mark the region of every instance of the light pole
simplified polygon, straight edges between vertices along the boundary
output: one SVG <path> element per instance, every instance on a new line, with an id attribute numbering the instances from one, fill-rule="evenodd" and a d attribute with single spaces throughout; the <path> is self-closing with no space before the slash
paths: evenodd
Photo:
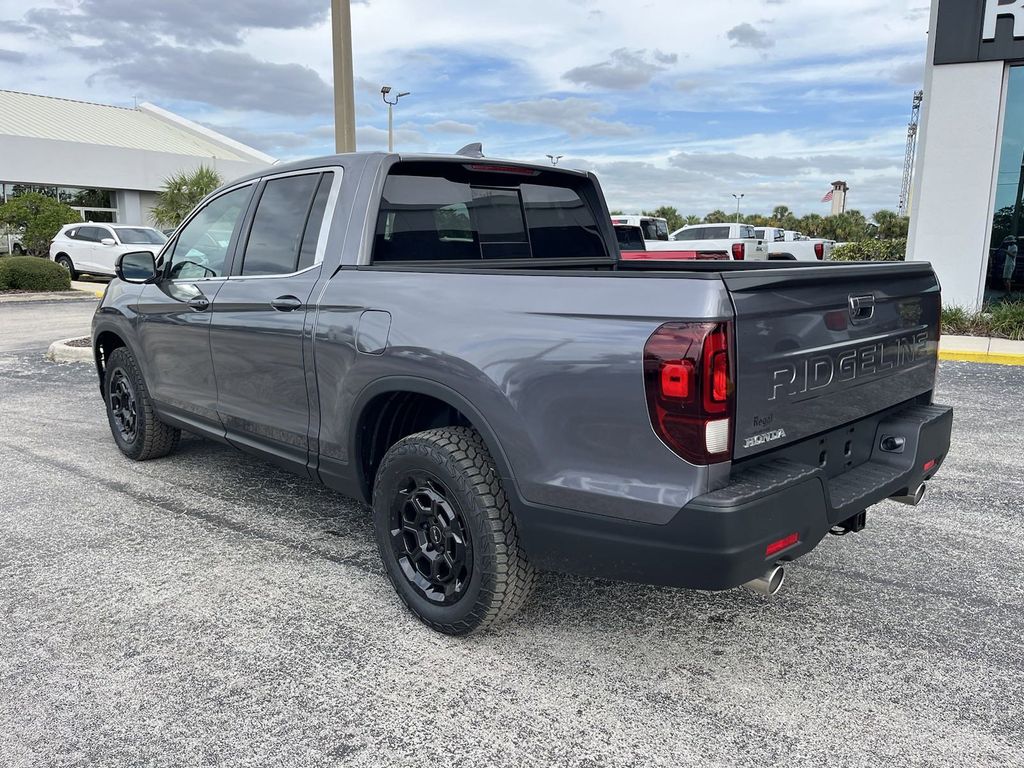
<path id="1" fill-rule="evenodd" d="M 388 152 L 394 152 L 393 129 L 393 108 L 402 97 L 410 95 L 410 92 L 398 92 L 393 97 L 393 101 L 388 98 L 392 91 L 391 86 L 384 85 L 381 89 L 382 100 L 388 105 Z"/>
<path id="2" fill-rule="evenodd" d="M 334 96 L 336 153 L 352 152 L 356 151 L 355 130 L 355 116 L 352 53 L 350 0 L 331 0 L 332 16 Z"/>
<path id="3" fill-rule="evenodd" d="M 744 198 L 745 194 L 738 194 L 733 193 L 732 195 L 736 200 L 736 223 L 740 223 L 740 201 Z"/>
<path id="4" fill-rule="evenodd" d="M 562 159 L 563 155 L 557 155 L 547 154 L 546 156 L 550 161 L 553 166 L 557 166 L 560 159 Z"/>

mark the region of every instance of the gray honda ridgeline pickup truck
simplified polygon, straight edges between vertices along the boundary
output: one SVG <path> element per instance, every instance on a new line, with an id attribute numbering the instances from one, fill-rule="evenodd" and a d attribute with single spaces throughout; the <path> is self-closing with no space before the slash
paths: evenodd
<path id="1" fill-rule="evenodd" d="M 182 224 L 155 259 L 150 253 L 125 253 L 93 321 L 93 346 L 113 439 L 127 458 L 144 461 L 172 453 L 182 429 L 237 447 L 371 505 L 376 539 L 388 576 L 405 604 L 430 627 L 456 635 L 482 630 L 516 612 L 529 594 L 537 569 L 563 570 L 603 578 L 711 590 L 747 585 L 771 594 L 782 582 L 781 564 L 806 554 L 828 534 L 861 531 L 867 507 L 889 498 L 915 505 L 948 452 L 952 409 L 934 404 L 941 291 L 930 265 L 766 262 L 620 262 L 616 236 L 597 180 L 592 174 L 475 157 L 350 154 L 303 161 L 241 179 L 211 194 Z"/>

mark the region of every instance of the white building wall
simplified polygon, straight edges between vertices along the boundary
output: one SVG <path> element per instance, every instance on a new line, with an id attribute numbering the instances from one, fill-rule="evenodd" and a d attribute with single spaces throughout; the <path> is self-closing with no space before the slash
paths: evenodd
<path id="1" fill-rule="evenodd" d="M 121 224 L 138 224 L 143 223 L 143 215 L 141 207 L 140 195 L 139 191 L 129 190 L 116 191 L 116 207 L 118 211 L 117 221 Z"/>
<path id="2" fill-rule="evenodd" d="M 93 144 L 7 135 L 0 135 L 0 177 L 5 181 L 35 184 L 102 188 L 118 190 L 159 190 L 165 177 L 179 172 L 193 170 L 202 164 L 214 167 L 228 181 L 269 167 L 266 163 L 218 159 Z"/>
<path id="3" fill-rule="evenodd" d="M 1006 66 L 1002 61 L 934 66 L 934 38 L 929 46 L 921 129 L 911 198 L 913 202 L 908 254 L 910 260 L 932 262 L 942 286 L 944 304 L 976 309 L 981 307 L 988 261 L 1001 135 Z M 935 30 L 938 4 L 933 2 L 931 30 Z"/>
<path id="4" fill-rule="evenodd" d="M 144 224 L 151 226 L 156 226 L 152 216 L 152 210 L 157 201 L 157 194 L 153 192 L 141 192 L 140 196 L 141 216 L 140 221 Z"/>

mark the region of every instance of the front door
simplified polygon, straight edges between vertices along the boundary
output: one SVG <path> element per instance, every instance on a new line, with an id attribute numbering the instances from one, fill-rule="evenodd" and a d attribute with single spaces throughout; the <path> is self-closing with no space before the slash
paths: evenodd
<path id="1" fill-rule="evenodd" d="M 185 423 L 222 432 L 216 412 L 217 391 L 210 348 L 210 306 L 224 284 L 232 252 L 254 185 L 250 184 L 229 191 L 215 198 L 194 214 L 178 232 L 163 254 L 163 279 L 157 283 L 144 286 L 138 302 L 138 322 L 143 373 L 151 395 L 161 413 Z"/>
<path id="2" fill-rule="evenodd" d="M 313 314 L 307 312 L 313 290 L 321 274 L 325 232 L 325 212 L 335 179 L 335 173 L 314 171 L 268 178 L 257 192 L 258 199 L 249 229 L 241 237 L 232 273 L 213 301 L 211 345 L 218 390 L 217 409 L 229 440 L 241 448 L 250 450 L 294 471 L 306 472 L 309 444 L 311 386 L 307 388 L 307 368 L 312 369 L 309 336 Z"/>

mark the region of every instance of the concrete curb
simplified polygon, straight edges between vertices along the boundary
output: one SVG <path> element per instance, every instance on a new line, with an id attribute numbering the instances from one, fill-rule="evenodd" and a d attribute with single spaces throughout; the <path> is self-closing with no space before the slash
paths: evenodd
<path id="1" fill-rule="evenodd" d="M 89 292 L 78 290 L 62 292 L 35 292 L 13 293 L 0 295 L 0 304 L 45 302 L 94 301 L 102 297 L 102 292 Z"/>
<path id="2" fill-rule="evenodd" d="M 1017 366 L 1024 366 L 1024 355 L 1007 354 L 980 352 L 975 352 L 964 350 L 941 350 L 938 357 L 943 360 L 980 363 Z"/>
<path id="3" fill-rule="evenodd" d="M 68 346 L 68 342 L 78 340 L 85 337 L 76 337 L 74 338 L 61 340 L 53 342 L 48 349 L 46 355 L 46 359 L 55 362 L 63 362 L 80 363 L 85 362 L 92 363 L 94 359 L 91 345 L 84 347 L 74 347 Z"/>
<path id="4" fill-rule="evenodd" d="M 985 337 L 943 336 L 940 345 L 939 358 L 945 360 L 1017 366 L 1024 366 L 1024 341 L 1014 341 L 1003 339 Z"/>

